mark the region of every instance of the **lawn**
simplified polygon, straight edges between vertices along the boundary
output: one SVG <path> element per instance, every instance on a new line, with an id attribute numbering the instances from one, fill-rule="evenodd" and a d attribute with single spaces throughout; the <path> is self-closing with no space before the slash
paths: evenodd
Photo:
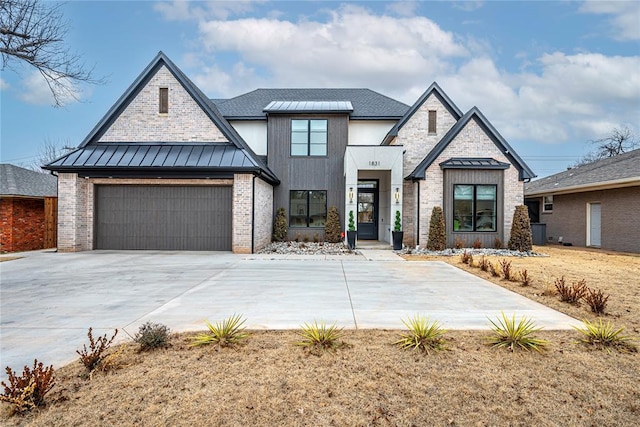
<path id="1" fill-rule="evenodd" d="M 538 335 L 552 343 L 544 354 L 491 348 L 485 345 L 486 331 L 453 331 L 446 334 L 448 350 L 429 355 L 396 349 L 391 343 L 397 339 L 399 331 L 375 330 L 348 330 L 343 339 L 349 345 L 317 357 L 292 344 L 299 339 L 294 331 L 254 331 L 244 346 L 218 351 L 213 347 L 189 347 L 191 334 L 172 335 L 170 348 L 140 354 L 135 344 L 126 344 L 112 369 L 87 376 L 79 362 L 56 369 L 57 384 L 47 396 L 47 406 L 25 416 L 8 416 L 9 406 L 3 403 L 2 425 L 64 426 L 85 425 L 214 425 L 218 426 L 275 425 L 351 426 L 386 425 L 392 426 L 453 425 L 593 425 L 640 426 L 640 353 L 605 352 L 576 343 L 580 335 L 574 331 L 542 331 Z M 598 318 L 583 305 L 579 307 L 560 302 L 556 296 L 543 294 L 563 274 L 569 283 L 584 278 L 589 286 L 611 295 L 604 318 L 615 323 L 640 344 L 640 256 L 558 247 L 540 247 L 535 249 L 549 257 L 509 258 L 517 272 L 525 267 L 534 280 L 530 287 L 490 277 L 487 273 L 462 264 L 459 258 L 438 258 L 572 316 L 592 320 Z M 408 256 L 409 260 L 425 258 Z"/>

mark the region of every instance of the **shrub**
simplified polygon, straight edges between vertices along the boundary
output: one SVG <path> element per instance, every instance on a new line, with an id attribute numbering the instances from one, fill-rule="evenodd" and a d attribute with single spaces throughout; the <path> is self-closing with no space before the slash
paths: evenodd
<path id="1" fill-rule="evenodd" d="M 489 271 L 493 277 L 500 277 L 500 274 L 499 269 L 498 267 L 497 269 L 495 264 L 490 262 L 489 265 Z"/>
<path id="2" fill-rule="evenodd" d="M 470 253 L 465 250 L 462 254 L 461 253 L 460 259 L 463 264 L 466 264 L 471 265 L 473 261 L 473 258 L 471 253 Z"/>
<path id="3" fill-rule="evenodd" d="M 427 244 L 427 249 L 434 251 L 443 251 L 446 247 L 446 234 L 445 221 L 442 208 L 438 206 L 433 208 L 430 221 L 428 241 Z"/>
<path id="4" fill-rule="evenodd" d="M 209 332 L 197 334 L 192 340 L 191 346 L 199 346 L 203 345 L 216 344 L 218 350 L 222 347 L 232 347 L 240 343 L 244 339 L 248 338 L 249 335 L 242 326 L 247 319 L 242 319 L 241 315 L 234 314 L 228 318 L 216 323 L 213 325 L 207 321 L 206 322 Z"/>
<path id="5" fill-rule="evenodd" d="M 583 298 L 587 290 L 586 283 L 583 279 L 571 285 L 567 285 L 563 275 L 560 279 L 556 279 L 555 286 L 559 297 L 561 301 L 576 305 L 580 305 L 580 300 Z"/>
<path id="6" fill-rule="evenodd" d="M 503 247 L 503 243 L 501 239 L 497 237 L 495 237 L 494 242 L 494 249 L 502 249 Z"/>
<path id="7" fill-rule="evenodd" d="M 508 242 L 508 249 L 523 252 L 528 252 L 532 250 L 532 236 L 530 222 L 528 214 L 528 208 L 524 205 L 520 205 L 515 208 L 511 230 L 510 238 Z"/>
<path id="8" fill-rule="evenodd" d="M 499 261 L 499 263 L 504 279 L 509 281 L 513 280 L 513 274 L 512 270 L 511 261 L 509 261 L 505 259 Z"/>
<path id="9" fill-rule="evenodd" d="M 594 313 L 599 314 L 603 314 L 608 300 L 610 296 L 604 294 L 599 290 L 594 290 L 590 288 L 586 288 L 586 295 L 584 295 L 583 299 Z"/>
<path id="10" fill-rule="evenodd" d="M 430 350 L 436 351 L 445 349 L 444 344 L 444 335 L 447 331 L 442 329 L 437 321 L 430 322 L 429 319 L 417 314 L 414 318 L 410 318 L 402 321 L 408 329 L 408 332 L 400 335 L 400 339 L 393 343 L 403 349 L 408 349 L 419 350 L 429 354 Z"/>
<path id="11" fill-rule="evenodd" d="M 478 265 L 478 266 L 481 270 L 486 272 L 489 271 L 489 267 L 490 263 L 491 262 L 487 261 L 486 256 L 483 255 Z"/>
<path id="12" fill-rule="evenodd" d="M 400 211 L 397 210 L 395 214 L 394 229 L 394 231 L 398 232 L 402 230 L 401 221 L 402 221 Z"/>
<path id="13" fill-rule="evenodd" d="M 530 286 L 532 282 L 532 278 L 531 277 L 526 269 L 522 269 L 519 274 L 522 287 L 523 286 Z"/>
<path id="14" fill-rule="evenodd" d="M 348 230 L 349 231 L 356 231 L 355 227 L 354 216 L 354 212 L 352 209 L 349 213 Z"/>
<path id="15" fill-rule="evenodd" d="M 341 233 L 342 229 L 340 221 L 339 213 L 337 207 L 331 206 L 328 211 L 327 216 L 325 224 L 325 241 L 332 243 L 338 243 L 342 241 Z"/>
<path id="16" fill-rule="evenodd" d="M 305 322 L 301 327 L 301 331 L 297 332 L 298 335 L 302 337 L 302 340 L 294 343 L 295 345 L 307 348 L 311 351 L 324 350 L 332 350 L 342 344 L 338 341 L 343 335 L 343 328 L 338 328 L 335 323 L 328 327 L 323 321 L 319 324 L 314 320 L 313 324 L 308 324 Z"/>
<path id="17" fill-rule="evenodd" d="M 461 239 L 458 237 L 456 237 L 454 241 L 454 248 L 457 249 L 461 249 L 465 247 L 466 245 L 465 241 Z"/>
<path id="18" fill-rule="evenodd" d="M 3 381 L 0 383 L 4 388 L 4 392 L 0 397 L 0 401 L 4 401 L 13 405 L 13 412 L 21 414 L 39 406 L 43 405 L 45 396 L 51 389 L 55 385 L 54 370 L 52 365 L 44 369 L 43 362 L 39 362 L 35 358 L 32 370 L 26 364 L 20 377 L 10 367 L 6 367 L 6 371 L 9 383 L 8 384 Z"/>
<path id="19" fill-rule="evenodd" d="M 548 345 L 548 341 L 533 337 L 534 333 L 538 332 L 542 328 L 536 328 L 532 320 L 523 317 L 516 324 L 515 313 L 510 320 L 503 312 L 502 319 L 498 317 L 496 322 L 490 319 L 492 326 L 493 335 L 487 338 L 488 343 L 495 347 L 509 348 L 512 352 L 517 348 L 525 350 L 534 350 L 540 353 Z"/>
<path id="20" fill-rule="evenodd" d="M 167 326 L 157 323 L 146 322 L 146 323 L 140 326 L 138 333 L 134 336 L 134 341 L 140 345 L 140 349 L 144 351 L 153 349 L 166 347 L 168 346 L 168 342 L 170 330 Z"/>
<path id="21" fill-rule="evenodd" d="M 474 242 L 473 244 L 473 248 L 475 249 L 479 249 L 483 247 L 482 242 L 478 237 Z"/>
<path id="22" fill-rule="evenodd" d="M 94 371 L 105 358 L 107 356 L 107 352 L 116 336 L 118 332 L 117 328 L 110 339 L 107 339 L 107 335 L 102 336 L 95 339 L 92 334 L 92 328 L 90 327 L 87 335 L 89 339 L 89 350 L 84 344 L 82 350 L 76 350 L 76 353 L 80 356 L 80 360 L 85 367 L 90 373 Z"/>
<path id="23" fill-rule="evenodd" d="M 617 328 L 609 321 L 605 322 L 600 318 L 595 322 L 591 322 L 587 320 L 583 320 L 584 328 L 574 327 L 577 331 L 584 335 L 580 341 L 586 344 L 592 345 L 600 349 L 605 349 L 608 353 L 612 347 L 623 352 L 633 352 L 638 350 L 631 342 L 631 339 L 627 336 L 621 335 L 625 328 Z"/>
<path id="24" fill-rule="evenodd" d="M 273 239 L 276 242 L 282 242 L 286 240 L 288 231 L 287 224 L 286 212 L 284 208 L 279 208 L 276 213 L 274 224 Z"/>

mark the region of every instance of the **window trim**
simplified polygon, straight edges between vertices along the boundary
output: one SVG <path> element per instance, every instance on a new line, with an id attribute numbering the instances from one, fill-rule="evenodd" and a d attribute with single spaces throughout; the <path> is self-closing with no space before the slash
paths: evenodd
<path id="1" fill-rule="evenodd" d="M 159 95 L 158 114 L 163 115 L 164 115 L 168 114 L 169 110 L 169 88 L 167 87 L 160 87 L 159 90 Z"/>
<path id="2" fill-rule="evenodd" d="M 290 157 L 328 157 L 328 119 L 318 119 L 314 118 L 304 119 L 300 119 L 292 118 L 290 121 Z M 325 150 L 325 154 L 311 154 L 312 145 L 317 145 L 311 143 L 312 130 L 311 129 L 311 121 L 323 121 L 325 124 L 325 132 L 324 130 L 325 140 L 324 144 Z M 295 121 L 306 122 L 307 126 L 306 127 L 306 146 L 307 150 L 306 154 L 293 154 L 293 136 L 294 132 L 293 127 L 293 122 Z M 320 133 L 319 131 L 314 133 Z M 295 144 L 298 145 L 303 145 L 301 144 Z"/>
<path id="3" fill-rule="evenodd" d="M 437 132 L 437 111 L 435 110 L 429 110 L 428 113 L 428 134 L 436 134 Z"/>
<path id="4" fill-rule="evenodd" d="M 452 193 L 453 223 L 451 224 L 453 233 L 494 233 L 498 232 L 498 184 L 465 184 L 459 183 L 457 184 L 453 184 Z M 473 186 L 471 218 L 472 222 L 472 230 L 455 230 L 455 201 L 456 203 L 455 190 L 456 186 Z M 486 187 L 493 187 L 495 196 L 493 200 L 494 204 L 494 213 L 493 217 L 495 218 L 493 230 L 479 230 L 477 227 L 477 201 L 478 203 L 477 194 L 477 188 L 481 186 Z"/>
<path id="5" fill-rule="evenodd" d="M 324 224 L 320 226 L 310 226 L 311 220 L 310 216 L 311 194 L 313 192 L 324 193 L 324 206 L 325 224 L 328 215 L 327 200 L 328 190 L 289 190 L 289 212 L 288 216 L 289 228 L 306 229 L 317 229 L 324 228 Z M 292 192 L 306 192 L 306 212 L 305 225 L 301 225 L 293 224 L 292 217 Z"/>
<path id="6" fill-rule="evenodd" d="M 542 197 L 542 213 L 552 213 L 553 211 L 553 195 L 546 195 Z M 550 199 L 550 203 L 547 203 L 546 200 L 548 198 Z M 550 208 L 546 208 L 549 204 Z"/>

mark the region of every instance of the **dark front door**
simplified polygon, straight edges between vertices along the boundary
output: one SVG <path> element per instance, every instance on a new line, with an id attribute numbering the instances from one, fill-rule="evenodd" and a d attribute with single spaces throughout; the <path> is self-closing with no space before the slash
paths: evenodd
<path id="1" fill-rule="evenodd" d="M 378 240 L 378 190 L 377 181 L 359 181 L 358 188 L 358 209 L 357 238 L 361 240 Z"/>

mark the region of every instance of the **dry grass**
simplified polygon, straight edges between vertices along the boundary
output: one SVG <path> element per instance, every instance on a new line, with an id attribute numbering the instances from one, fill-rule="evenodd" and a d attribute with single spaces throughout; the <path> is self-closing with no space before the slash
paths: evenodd
<path id="1" fill-rule="evenodd" d="M 640 354 L 606 353 L 576 343 L 581 336 L 577 331 L 539 332 L 538 337 L 552 342 L 546 354 L 490 348 L 483 343 L 488 332 L 452 331 L 447 333 L 447 351 L 429 355 L 403 351 L 392 344 L 398 338 L 398 331 L 373 330 L 345 331 L 342 339 L 348 344 L 337 351 L 315 356 L 292 344 L 300 339 L 294 331 L 255 331 L 241 349 L 194 348 L 189 345 L 193 333 L 172 336 L 170 348 L 138 354 L 134 343 L 124 346 L 117 369 L 96 373 L 90 381 L 79 363 L 56 369 L 57 384 L 48 397 L 48 406 L 24 417 L 7 417 L 6 406 L 0 418 L 1 425 L 59 426 L 102 425 L 132 426 L 137 425 L 295 426 L 444 425 L 602 425 L 633 426 L 640 425 Z M 579 318 L 597 318 L 585 307 L 575 307 L 541 295 L 545 281 L 564 274 L 569 282 L 584 278 L 589 286 L 611 294 L 608 307 L 610 319 L 637 340 L 640 325 L 639 276 L 640 257 L 553 248 L 535 248 L 550 254 L 549 258 L 512 259 L 515 269 L 527 268 L 534 280 L 530 287 L 490 277 L 476 267 L 469 271 Z M 465 269 L 456 258 L 446 261 Z"/>

